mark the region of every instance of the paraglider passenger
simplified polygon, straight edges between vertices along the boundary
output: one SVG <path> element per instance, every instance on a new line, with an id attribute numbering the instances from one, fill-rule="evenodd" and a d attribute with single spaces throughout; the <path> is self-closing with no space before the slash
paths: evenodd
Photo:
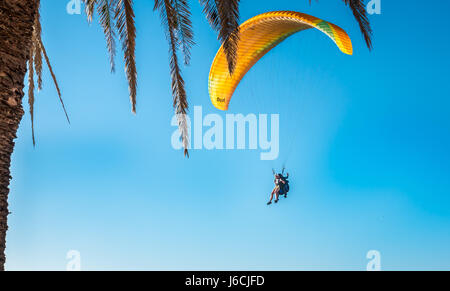
<path id="1" fill-rule="evenodd" d="M 273 202 L 272 201 L 275 194 L 275 203 L 277 203 L 279 199 L 279 196 L 280 188 L 285 182 L 281 179 L 282 175 L 280 174 L 275 174 L 274 179 L 275 177 L 274 182 L 275 186 L 272 192 L 271 193 L 270 199 L 267 205 L 269 205 Z"/>

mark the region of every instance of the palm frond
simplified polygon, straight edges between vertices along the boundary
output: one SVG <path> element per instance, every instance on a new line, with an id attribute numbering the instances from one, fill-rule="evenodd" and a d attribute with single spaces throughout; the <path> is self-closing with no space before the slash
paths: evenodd
<path id="1" fill-rule="evenodd" d="M 38 39 L 41 39 L 41 30 L 40 15 L 39 8 L 36 13 L 36 16 L 34 26 L 33 47 L 34 45 L 34 66 L 36 74 L 38 78 L 38 90 L 42 90 L 42 52 L 40 48 L 40 46 L 37 42 Z"/>
<path id="2" fill-rule="evenodd" d="M 188 150 L 189 143 L 188 130 L 186 115 L 188 107 L 187 97 L 184 86 L 184 81 L 181 74 L 181 71 L 178 60 L 177 52 L 179 44 L 177 37 L 178 22 L 177 17 L 177 12 L 172 4 L 174 0 L 155 0 L 155 5 L 154 9 L 160 11 L 161 20 L 166 32 L 166 36 L 169 43 L 170 67 L 172 82 L 171 86 L 173 98 L 173 105 L 177 118 L 180 134 L 184 148 L 184 152 L 185 156 L 189 157 Z"/>
<path id="3" fill-rule="evenodd" d="M 42 42 L 42 39 L 40 38 L 37 39 L 37 43 L 40 47 L 41 52 L 42 51 L 44 58 L 46 62 L 51 75 L 55 85 L 59 99 L 61 104 L 67 120 L 70 125 L 70 120 L 68 114 L 66 110 L 65 105 L 62 98 L 60 89 L 55 75 L 45 48 Z"/>
<path id="4" fill-rule="evenodd" d="M 41 90 L 42 88 L 42 60 L 43 56 L 44 56 L 53 79 L 55 84 L 60 101 L 68 122 L 70 122 L 64 103 L 62 99 L 60 90 L 54 73 L 49 60 L 48 56 L 42 43 L 41 34 L 42 30 L 41 28 L 39 8 L 40 8 L 40 0 L 37 0 L 37 9 L 33 25 L 33 30 L 29 54 L 28 65 L 28 99 L 32 131 L 32 136 L 33 146 L 35 146 L 34 117 L 35 89 L 35 83 L 34 76 L 36 72 L 38 79 L 38 89 Z"/>
<path id="5" fill-rule="evenodd" d="M 200 0 L 200 3 L 203 7 L 203 11 L 207 18 L 213 30 L 219 33 L 219 39 L 223 46 L 226 55 L 230 74 L 234 71 L 237 55 L 237 48 L 239 40 L 239 4 L 240 0 Z"/>
<path id="6" fill-rule="evenodd" d="M 365 0 L 343 0 L 346 5 L 349 6 L 352 11 L 355 18 L 358 23 L 368 48 L 369 48 L 370 51 L 372 48 L 372 31 L 369 20 L 368 19 L 366 8 L 364 1 Z"/>
<path id="7" fill-rule="evenodd" d="M 124 53 L 125 64 L 130 94 L 130 98 L 132 105 L 132 112 L 136 114 L 136 102 L 137 80 L 137 72 L 135 59 L 136 35 L 136 30 L 134 21 L 133 0 L 118 0 L 115 9 L 115 18 L 120 40 L 122 43 L 122 49 Z"/>
<path id="8" fill-rule="evenodd" d="M 115 57 L 116 53 L 115 34 L 113 24 L 113 16 L 114 12 L 113 7 L 115 1 L 105 0 L 100 0 L 97 7 L 98 13 L 100 16 L 100 23 L 103 28 L 107 44 L 107 48 L 109 53 L 111 69 L 112 72 L 115 72 Z"/>
<path id="9" fill-rule="evenodd" d="M 34 59 L 36 40 L 35 32 L 33 32 L 31 46 L 29 55 L 28 66 L 28 100 L 30 113 L 32 132 L 32 136 L 33 146 L 35 146 L 34 122 L 34 102 L 35 98 L 34 93 L 35 86 L 34 81 Z"/>
<path id="10" fill-rule="evenodd" d="M 92 22 L 93 16 L 95 9 L 95 5 L 97 4 L 97 0 L 84 0 L 85 2 L 85 9 L 87 16 L 87 18 L 88 22 Z"/>
<path id="11" fill-rule="evenodd" d="M 41 29 L 39 9 L 40 7 L 40 0 L 36 0 L 37 7 L 35 17 L 33 25 L 33 29 L 29 54 L 28 65 L 28 99 L 30 114 L 32 133 L 32 138 L 33 146 L 35 146 L 34 119 L 35 86 L 34 77 L 35 72 L 34 70 L 36 67 L 36 72 L 38 76 L 38 88 L 41 89 L 42 83 L 42 56 L 40 47 L 38 42 L 41 36 Z"/>
<path id="12" fill-rule="evenodd" d="M 219 38 L 222 42 L 223 48 L 227 58 L 229 73 L 232 74 L 234 70 L 236 64 L 237 56 L 237 50 L 239 39 L 239 4 L 240 0 L 216 0 L 217 11 L 220 21 L 219 20 L 220 25 Z"/>
<path id="13" fill-rule="evenodd" d="M 173 6 L 177 21 L 177 32 L 178 38 L 184 57 L 184 61 L 187 66 L 190 62 L 191 55 L 190 51 L 193 45 L 194 45 L 192 25 L 190 8 L 187 0 L 173 0 Z"/>
<path id="14" fill-rule="evenodd" d="M 217 8 L 216 1 L 217 0 L 200 0 L 200 3 L 203 7 L 203 12 L 206 16 L 209 23 L 213 29 L 213 30 L 218 32 L 220 29 L 220 20 Z"/>

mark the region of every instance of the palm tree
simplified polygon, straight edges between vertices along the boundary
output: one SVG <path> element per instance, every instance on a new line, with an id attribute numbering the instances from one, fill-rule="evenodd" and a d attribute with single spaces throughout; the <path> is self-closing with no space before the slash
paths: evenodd
<path id="1" fill-rule="evenodd" d="M 0 0 L 0 7 L 0 202 L 0 270 L 4 270 L 8 207 L 7 199 L 9 192 L 11 154 L 13 152 L 17 129 L 24 113 L 22 102 L 25 75 L 28 71 L 28 99 L 33 129 L 35 75 L 37 78 L 37 86 L 41 89 L 43 60 L 47 63 L 61 103 L 65 112 L 60 91 L 41 38 L 41 29 L 39 12 L 40 0 Z M 184 58 L 184 64 L 188 65 L 190 61 L 190 50 L 194 44 L 190 9 L 188 0 L 155 0 L 154 10 L 159 11 L 169 45 L 169 50 L 172 85 L 173 104 L 177 117 L 182 140 L 185 147 L 185 155 L 187 155 L 188 140 L 185 116 L 188 106 L 178 55 L 180 50 Z M 133 0 L 83 0 L 86 5 L 87 18 L 91 21 L 96 10 L 104 32 L 110 58 L 111 70 L 115 71 L 116 39 L 120 41 L 124 57 L 132 111 L 136 113 L 137 73 L 136 69 L 135 48 L 136 31 L 134 20 Z M 218 38 L 224 47 L 229 65 L 229 70 L 232 74 L 236 61 L 236 50 L 239 38 L 239 0 L 199 0 L 210 25 L 218 34 Z M 359 25 L 368 47 L 371 48 L 371 29 L 367 17 L 364 0 L 342 0 L 352 11 Z M 32 130 L 34 144 L 34 130 Z"/>

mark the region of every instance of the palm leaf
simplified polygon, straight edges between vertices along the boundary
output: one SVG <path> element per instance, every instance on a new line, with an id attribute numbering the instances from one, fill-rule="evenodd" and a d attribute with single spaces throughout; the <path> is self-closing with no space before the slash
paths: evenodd
<path id="1" fill-rule="evenodd" d="M 120 40 L 122 43 L 122 48 L 124 55 L 127 79 L 129 84 L 130 98 L 132 105 L 132 112 L 136 114 L 136 102 L 137 80 L 137 72 L 135 59 L 136 35 L 136 30 L 134 21 L 133 0 L 117 0 L 114 17 L 116 21 L 116 26 L 118 30 Z"/>
<path id="2" fill-rule="evenodd" d="M 56 77 L 51 66 L 48 56 L 42 43 L 41 34 L 41 27 L 39 9 L 41 1 L 37 0 L 37 9 L 33 25 L 33 30 L 30 49 L 29 53 L 28 66 L 28 99 L 30 114 L 32 133 L 33 146 L 35 146 L 34 117 L 35 89 L 34 77 L 35 71 L 38 78 L 38 89 L 41 90 L 42 88 L 42 57 L 44 56 L 56 87 L 59 98 L 61 104 L 68 122 L 70 122 L 64 103 L 62 99 L 60 90 L 57 82 Z"/>
<path id="3" fill-rule="evenodd" d="M 222 44 L 226 55 L 230 74 L 233 72 L 236 64 L 237 52 L 237 48 L 239 40 L 239 4 L 240 0 L 200 0 L 200 4 L 203 6 L 203 10 L 212 28 L 219 33 L 219 37 L 218 37 Z"/>
<path id="4" fill-rule="evenodd" d="M 217 0 L 200 0 L 200 3 L 203 7 L 203 11 L 207 18 L 213 30 L 218 31 L 220 30 L 220 20 L 217 8 L 216 1 Z"/>
<path id="5" fill-rule="evenodd" d="M 187 0 L 173 0 L 173 8 L 177 22 L 177 32 L 178 38 L 184 57 L 184 61 L 187 66 L 190 62 L 191 55 L 190 51 L 193 45 L 195 44 L 193 38 L 192 22 L 190 21 L 191 15 L 190 8 Z"/>
<path id="6" fill-rule="evenodd" d="M 41 30 L 39 10 L 40 4 L 40 0 L 37 0 L 37 9 L 33 25 L 33 31 L 31 41 L 28 63 L 28 99 L 30 114 L 32 133 L 32 138 L 33 146 L 35 146 L 34 119 L 35 86 L 34 79 L 34 68 L 36 68 L 36 72 L 38 76 L 38 88 L 41 89 L 42 87 L 42 56 L 40 47 L 38 41 L 41 36 Z"/>
<path id="7" fill-rule="evenodd" d="M 85 4 L 85 9 L 87 16 L 88 22 L 92 22 L 93 16 L 95 9 L 95 5 L 97 4 L 97 0 L 84 0 Z"/>
<path id="8" fill-rule="evenodd" d="M 42 42 L 42 38 L 38 38 L 36 43 L 40 46 L 40 50 L 42 51 L 44 58 L 46 62 L 51 75 L 55 85 L 59 99 L 61 104 L 67 120 L 70 125 L 70 120 L 68 114 L 66 110 L 65 105 L 62 98 L 60 89 L 55 75 L 45 48 Z"/>
<path id="9" fill-rule="evenodd" d="M 29 55 L 28 66 L 28 100 L 30 113 L 32 132 L 32 136 L 33 146 L 35 146 L 34 121 L 34 102 L 35 98 L 34 93 L 35 86 L 34 81 L 34 66 L 33 68 L 36 41 L 36 37 L 35 32 L 33 32 L 31 46 Z"/>
<path id="10" fill-rule="evenodd" d="M 352 11 L 355 18 L 358 23 L 366 43 L 369 49 L 372 49 L 372 31 L 369 20 L 367 15 L 366 6 L 364 2 L 364 0 L 343 0 L 346 5 L 349 6 Z"/>
<path id="11" fill-rule="evenodd" d="M 115 34 L 113 26 L 113 15 L 114 11 L 113 10 L 114 0 L 111 1 L 107 0 L 99 0 L 97 8 L 98 12 L 100 16 L 100 23 L 103 28 L 105 36 L 107 43 L 107 48 L 109 53 L 110 59 L 111 71 L 115 73 L 115 57 L 116 53 Z"/>
<path id="12" fill-rule="evenodd" d="M 186 115 L 188 107 L 187 97 L 184 86 L 184 81 L 182 77 L 177 55 L 177 52 L 179 44 L 177 37 L 178 22 L 176 10 L 172 4 L 174 0 L 155 0 L 155 5 L 154 9 L 160 11 L 161 20 L 166 32 L 166 36 L 169 43 L 170 67 L 172 81 L 171 85 L 173 97 L 173 105 L 177 118 L 180 134 L 184 148 L 184 152 L 185 156 L 189 156 L 188 151 L 189 141 Z"/>
<path id="13" fill-rule="evenodd" d="M 37 42 L 38 39 L 41 39 L 41 31 L 40 14 L 39 9 L 37 9 L 35 21 L 34 26 L 34 34 L 33 39 L 34 45 L 33 43 L 34 49 L 34 65 L 37 77 L 38 77 L 38 90 L 42 90 L 42 52 L 40 48 L 40 46 Z M 39 1 L 38 4 L 39 6 Z"/>
<path id="14" fill-rule="evenodd" d="M 220 25 L 219 38 L 222 42 L 223 48 L 227 58 L 229 72 L 232 74 L 234 70 L 236 64 L 237 56 L 237 50 L 239 39 L 239 4 L 240 0 L 216 0 L 217 11 L 220 21 L 219 20 Z"/>

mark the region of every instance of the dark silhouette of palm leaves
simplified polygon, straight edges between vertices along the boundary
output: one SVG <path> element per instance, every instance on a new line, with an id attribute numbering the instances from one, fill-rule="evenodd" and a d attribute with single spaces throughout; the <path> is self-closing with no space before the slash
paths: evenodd
<path id="1" fill-rule="evenodd" d="M 229 71 L 231 75 L 235 68 L 237 53 L 237 48 L 239 40 L 239 4 L 240 0 L 200 0 L 200 2 L 204 8 L 203 10 L 212 28 L 218 32 L 218 37 L 222 44 L 227 58 Z"/>
<path id="2" fill-rule="evenodd" d="M 201 5 L 203 6 L 203 12 L 206 16 L 208 21 L 211 25 L 212 29 L 218 32 L 220 29 L 220 20 L 217 8 L 216 1 L 217 0 L 199 0 Z"/>
<path id="3" fill-rule="evenodd" d="M 219 38 L 223 45 L 224 50 L 226 53 L 228 64 L 229 73 L 232 74 L 234 70 L 236 62 L 237 56 L 237 49 L 239 38 L 239 0 L 222 0 L 216 2 L 218 14 L 220 21 L 220 25 Z"/>
<path id="4" fill-rule="evenodd" d="M 364 0 L 344 0 L 345 4 L 350 7 L 352 11 L 355 18 L 359 25 L 364 38 L 369 49 L 369 50 L 372 49 L 372 30 L 368 19 L 366 7 L 365 2 Z"/>

